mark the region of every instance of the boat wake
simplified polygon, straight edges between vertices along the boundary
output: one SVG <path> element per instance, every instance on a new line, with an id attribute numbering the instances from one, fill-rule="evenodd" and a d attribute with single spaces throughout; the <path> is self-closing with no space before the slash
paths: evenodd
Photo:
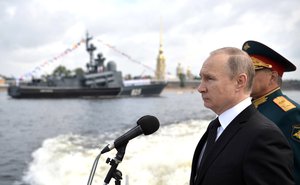
<path id="1" fill-rule="evenodd" d="M 119 164 L 118 168 L 123 174 L 123 183 L 129 184 L 170 185 L 179 185 L 188 184 L 192 156 L 197 143 L 205 131 L 209 121 L 190 120 L 189 121 L 163 126 L 155 134 L 143 137 L 138 137 L 131 141 L 127 146 L 124 160 Z M 22 182 L 15 183 L 17 184 L 46 185 L 79 185 L 86 184 L 95 158 L 105 146 L 121 133 L 108 133 L 97 137 L 98 138 L 71 134 L 63 135 L 48 139 L 44 141 L 41 147 L 32 153 L 32 161 L 30 162 L 27 170 L 22 178 Z M 106 158 L 115 158 L 116 150 L 112 151 L 101 156 L 98 165 L 94 179 L 92 184 L 103 184 L 104 179 L 111 165 L 105 163 Z"/>

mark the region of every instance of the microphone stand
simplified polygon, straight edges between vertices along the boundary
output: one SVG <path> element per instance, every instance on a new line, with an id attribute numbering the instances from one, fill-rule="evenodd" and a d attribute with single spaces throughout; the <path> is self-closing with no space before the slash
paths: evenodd
<path id="1" fill-rule="evenodd" d="M 104 180 L 104 185 L 108 185 L 112 177 L 113 178 L 115 179 L 115 185 L 121 185 L 122 176 L 122 172 L 117 169 L 118 166 L 122 161 L 125 154 L 126 147 L 128 142 L 126 144 L 115 149 L 118 151 L 114 159 L 107 158 L 106 163 L 111 165 L 111 167 L 108 172 Z"/>

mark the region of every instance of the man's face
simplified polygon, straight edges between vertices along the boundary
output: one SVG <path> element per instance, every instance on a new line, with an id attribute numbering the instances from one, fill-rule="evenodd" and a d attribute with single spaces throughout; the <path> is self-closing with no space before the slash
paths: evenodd
<path id="1" fill-rule="evenodd" d="M 201 82 L 197 90 L 202 94 L 202 98 L 204 102 L 204 106 L 212 110 L 219 115 L 228 109 L 232 107 L 235 103 L 235 96 L 236 82 L 235 78 L 231 79 L 230 72 L 229 68 L 227 64 L 228 56 L 224 54 L 214 55 L 209 57 L 203 64 L 202 68 L 200 72 Z"/>
<path id="2" fill-rule="evenodd" d="M 259 98 L 266 94 L 271 90 L 269 88 L 270 86 L 272 74 L 272 71 L 269 69 L 258 69 L 260 70 L 256 70 L 255 73 L 254 81 L 252 89 L 251 94 L 250 96 L 255 99 Z"/>

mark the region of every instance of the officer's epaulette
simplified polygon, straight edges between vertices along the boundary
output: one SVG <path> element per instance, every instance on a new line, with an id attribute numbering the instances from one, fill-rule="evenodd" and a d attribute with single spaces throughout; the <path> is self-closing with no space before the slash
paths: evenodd
<path id="1" fill-rule="evenodd" d="M 275 97 L 277 98 L 273 99 L 273 102 L 279 106 L 280 108 L 286 112 L 294 108 L 296 108 L 296 106 L 291 102 L 283 96 L 278 96 L 280 97 Z"/>

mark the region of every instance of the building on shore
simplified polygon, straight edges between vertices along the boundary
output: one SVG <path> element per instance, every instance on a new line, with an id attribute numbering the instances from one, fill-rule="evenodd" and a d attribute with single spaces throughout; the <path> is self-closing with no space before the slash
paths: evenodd
<path id="1" fill-rule="evenodd" d="M 159 53 L 157 57 L 157 61 L 155 75 L 155 79 L 158 80 L 166 80 L 166 75 L 165 77 L 166 71 L 166 65 L 165 61 L 166 61 L 163 51 L 162 36 L 162 26 L 161 24 L 160 35 L 159 52 Z"/>

